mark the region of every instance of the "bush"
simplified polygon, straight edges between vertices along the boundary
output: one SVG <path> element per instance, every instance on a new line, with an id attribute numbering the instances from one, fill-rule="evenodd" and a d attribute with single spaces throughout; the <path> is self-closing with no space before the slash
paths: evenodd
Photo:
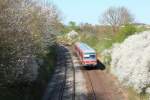
<path id="1" fill-rule="evenodd" d="M 103 52 L 102 51 L 111 47 L 112 47 L 113 43 L 120 43 L 124 41 L 127 37 L 133 34 L 138 31 L 136 26 L 131 24 L 128 24 L 122 27 L 121 28 L 118 33 L 114 34 L 116 35 L 111 35 L 107 33 L 99 35 L 99 37 L 98 37 L 94 34 L 88 34 L 82 33 L 81 37 L 81 41 L 82 41 L 88 44 L 94 48 L 99 52 Z"/>
<path id="2" fill-rule="evenodd" d="M 3 84 L 17 82 L 31 82 L 35 80 L 37 78 L 39 66 L 36 61 L 42 56 L 47 54 L 49 50 L 49 47 L 53 45 L 55 41 L 55 34 L 54 27 L 53 23 L 58 21 L 57 17 L 56 9 L 53 9 L 53 7 L 45 7 L 41 6 L 34 1 L 30 0 L 0 0 L 0 83 Z"/>
<path id="3" fill-rule="evenodd" d="M 106 66 L 107 66 L 106 69 L 107 72 L 110 72 L 110 68 L 111 56 L 111 49 L 106 49 L 102 51 L 100 56 L 101 58 L 100 59 L 102 63 Z"/>
<path id="4" fill-rule="evenodd" d="M 112 43 L 111 44 L 110 36 L 103 36 L 99 37 L 94 34 L 91 34 L 81 33 L 80 37 L 80 41 L 87 43 L 89 45 L 99 52 L 104 50 L 105 49 L 110 47 Z M 106 39 L 107 38 L 109 39 Z"/>
<path id="5" fill-rule="evenodd" d="M 150 58 L 149 54 L 150 50 L 150 31 L 146 31 L 144 32 L 130 36 L 126 39 L 125 40 L 122 44 L 114 45 L 112 51 L 111 57 L 112 59 L 111 64 L 112 70 L 111 70 L 118 78 L 122 83 L 128 86 L 134 87 L 135 90 L 139 93 L 144 92 L 144 94 L 146 90 L 150 85 L 150 80 L 149 78 L 150 74 L 149 69 L 150 71 Z"/>
<path id="6" fill-rule="evenodd" d="M 135 33 L 136 31 L 137 33 L 137 29 L 136 26 L 131 24 L 128 24 L 122 27 L 121 28 L 117 34 L 113 37 L 113 41 L 111 42 L 119 42 L 119 43 L 124 41 L 124 39 L 125 39 L 129 36 Z"/>

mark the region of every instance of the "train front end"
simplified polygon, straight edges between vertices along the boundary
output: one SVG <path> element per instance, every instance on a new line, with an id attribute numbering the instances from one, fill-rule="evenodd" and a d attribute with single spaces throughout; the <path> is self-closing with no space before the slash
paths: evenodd
<path id="1" fill-rule="evenodd" d="M 89 53 L 84 53 L 83 58 L 83 63 L 81 63 L 85 66 L 95 66 L 97 63 L 96 57 L 96 53 L 94 52 L 87 52 Z"/>
<path id="2" fill-rule="evenodd" d="M 77 43 L 75 44 L 75 48 L 76 54 L 77 54 L 79 58 L 81 63 L 82 63 L 83 66 L 91 66 L 89 67 L 93 66 L 92 67 L 96 65 L 97 63 L 96 51 L 92 48 L 87 45 L 88 44 L 82 43 Z"/>

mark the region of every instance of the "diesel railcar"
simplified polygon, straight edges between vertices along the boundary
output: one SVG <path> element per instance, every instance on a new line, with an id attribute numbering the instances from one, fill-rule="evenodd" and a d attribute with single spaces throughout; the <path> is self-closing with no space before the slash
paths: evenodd
<path id="1" fill-rule="evenodd" d="M 83 66 L 96 66 L 97 62 L 96 51 L 92 48 L 86 44 L 81 42 L 79 42 L 75 43 L 75 47 L 74 45 L 75 51 L 76 53 L 79 58 L 80 61 Z"/>

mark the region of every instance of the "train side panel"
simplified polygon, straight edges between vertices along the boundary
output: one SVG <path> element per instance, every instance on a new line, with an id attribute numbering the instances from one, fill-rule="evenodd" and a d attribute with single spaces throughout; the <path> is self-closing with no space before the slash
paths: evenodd
<path id="1" fill-rule="evenodd" d="M 83 64 L 83 53 L 82 52 L 76 44 L 75 47 L 75 51 L 77 55 L 79 58 L 81 64 Z"/>

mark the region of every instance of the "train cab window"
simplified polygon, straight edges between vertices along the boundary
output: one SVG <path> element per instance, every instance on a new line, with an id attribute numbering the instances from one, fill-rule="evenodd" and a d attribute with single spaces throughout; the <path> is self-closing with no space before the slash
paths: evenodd
<path id="1" fill-rule="evenodd" d="M 96 55 L 94 54 L 86 54 L 85 56 L 84 54 L 84 59 L 96 59 Z"/>
<path id="2" fill-rule="evenodd" d="M 95 59 L 97 57 L 94 55 L 90 55 L 91 60 L 92 59 Z"/>
<path id="3" fill-rule="evenodd" d="M 89 59 L 90 57 L 90 56 L 86 54 L 85 56 L 84 54 L 84 59 Z"/>

